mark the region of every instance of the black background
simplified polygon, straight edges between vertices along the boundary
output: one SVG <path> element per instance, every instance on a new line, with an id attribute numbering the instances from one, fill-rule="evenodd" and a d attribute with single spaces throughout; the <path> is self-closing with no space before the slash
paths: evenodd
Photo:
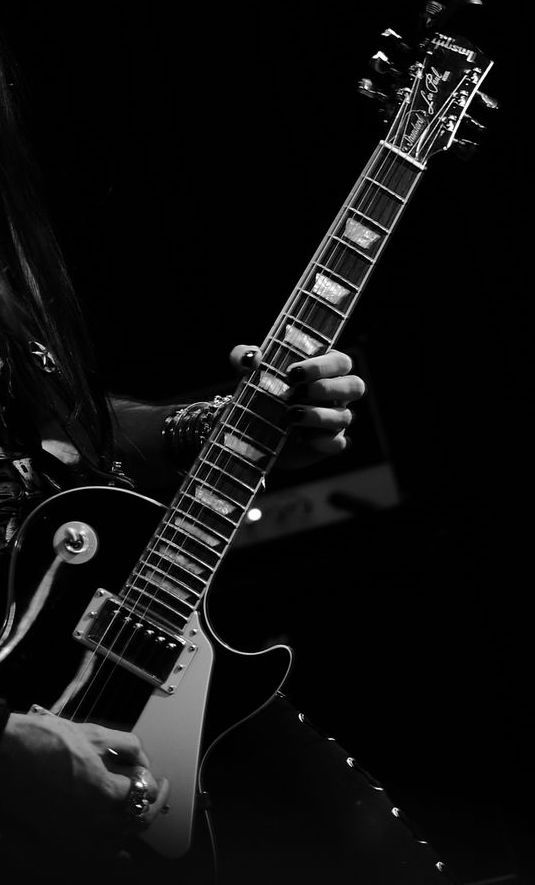
<path id="1" fill-rule="evenodd" d="M 530 87 L 522 76 L 524 12 L 510 4 L 487 3 L 483 9 L 470 7 L 460 24 L 496 63 L 484 88 L 501 101 L 475 158 L 468 164 L 449 154 L 434 160 L 341 342 L 342 349 L 360 348 L 366 355 L 366 378 L 377 404 L 404 501 L 395 511 L 360 515 L 339 527 L 236 553 L 226 566 L 228 591 L 247 618 L 228 627 L 238 644 L 256 646 L 260 635 L 284 632 L 299 652 L 289 691 L 319 724 L 335 734 L 419 819 L 457 864 L 465 880 L 529 867 L 522 833 L 529 828 L 532 728 L 530 513 L 533 505 L 528 427 L 530 406 L 531 280 L 525 263 L 527 124 L 524 112 Z M 421 10 L 419 2 L 291 3 L 181 11 L 167 4 L 21 2 L 2 11 L 0 26 L 21 67 L 24 118 L 42 173 L 45 198 L 87 313 L 105 380 L 114 389 L 147 398 L 174 397 L 191 390 L 230 382 L 227 353 L 236 342 L 259 343 L 384 129 L 377 111 L 355 88 L 386 24 L 405 30 Z M 351 455 L 322 467 L 323 475 L 360 466 L 358 409 Z M 275 486 L 299 480 L 278 475 Z"/>

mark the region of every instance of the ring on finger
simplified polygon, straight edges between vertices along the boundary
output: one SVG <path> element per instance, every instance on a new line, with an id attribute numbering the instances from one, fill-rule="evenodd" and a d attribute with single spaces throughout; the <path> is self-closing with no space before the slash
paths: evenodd
<path id="1" fill-rule="evenodd" d="M 130 788 L 125 801 L 126 806 L 125 811 L 128 816 L 138 820 L 142 818 L 149 808 L 150 803 L 148 798 L 149 784 L 146 776 L 147 772 L 146 768 L 138 767 L 130 779 L 131 783 Z"/>

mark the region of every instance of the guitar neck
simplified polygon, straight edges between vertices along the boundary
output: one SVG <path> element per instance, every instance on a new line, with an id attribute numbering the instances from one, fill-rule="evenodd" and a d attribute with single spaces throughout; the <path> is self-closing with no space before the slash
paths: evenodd
<path id="1" fill-rule="evenodd" d="M 265 477 L 273 465 L 286 439 L 289 386 L 286 379 L 287 368 L 293 363 L 329 350 L 341 333 L 425 168 L 386 142 L 380 142 L 262 344 L 263 362 L 250 378 L 243 380 L 193 465 L 123 590 L 131 601 L 149 600 L 153 614 L 180 630 L 197 607 Z"/>

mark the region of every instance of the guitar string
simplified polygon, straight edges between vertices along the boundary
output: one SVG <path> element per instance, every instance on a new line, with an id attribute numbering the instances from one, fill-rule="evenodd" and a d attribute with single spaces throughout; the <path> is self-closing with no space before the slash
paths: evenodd
<path id="1" fill-rule="evenodd" d="M 146 617 L 150 611 L 151 604 L 157 601 L 157 596 L 155 591 L 154 596 L 145 595 L 146 602 L 143 614 L 140 614 L 143 603 L 143 596 L 130 608 L 127 609 L 128 613 L 133 615 L 138 614 L 142 617 Z M 130 598 L 136 591 L 143 592 L 143 588 L 137 586 L 138 580 L 138 575 L 131 581 L 126 594 L 117 604 L 120 609 L 125 609 L 131 602 Z M 87 664 L 88 668 L 93 666 L 95 655 L 99 653 L 106 640 L 106 636 L 116 625 L 112 622 L 122 615 L 119 610 L 116 616 L 115 615 L 102 636 L 97 646 L 93 651 L 91 659 Z M 101 662 L 102 666 L 114 649 L 114 644 L 116 648 L 121 638 L 122 630 L 120 630 L 113 643 L 109 644 L 107 651 Z M 188 506 L 181 508 L 187 517 L 195 503 L 188 500 Z M 79 697 L 79 702 L 72 715 L 75 717 L 86 697 L 83 695 Z M 182 539 L 182 545 L 178 544 L 179 550 L 184 550 L 184 543 L 187 543 L 187 537 Z M 352 189 L 351 194 L 352 196 L 354 191 L 358 191 L 358 187 L 361 182 L 357 180 L 357 184 Z M 195 481 L 193 476 L 186 481 L 186 487 Z M 297 297 L 300 293 L 296 293 L 298 294 L 290 299 L 290 303 L 298 300 Z M 233 453 L 229 453 L 226 464 L 223 467 L 227 466 Z M 210 443 L 207 447 L 207 455 L 213 447 Z M 227 414 L 227 418 L 232 418 L 232 408 Z M 98 675 L 98 670 L 93 676 L 94 681 Z M 197 606 L 202 600 L 202 594 L 197 602 Z M 210 470 L 207 479 L 210 478 L 213 471 Z M 91 682 L 87 687 L 86 695 L 91 686 Z M 62 709 L 63 710 L 68 702 L 67 698 Z M 123 656 L 127 649 L 123 647 Z M 81 681 L 84 681 L 83 674 L 81 674 Z M 148 583 L 146 577 L 144 580 L 141 575 L 142 580 Z M 166 573 L 169 575 L 169 568 Z M 172 539 L 176 541 L 176 536 Z M 149 550 L 151 545 L 148 543 Z M 176 531 L 175 536 L 179 533 Z"/>
<path id="2" fill-rule="evenodd" d="M 359 185 L 363 182 L 357 182 L 357 185 L 352 189 L 351 196 L 347 201 L 350 205 L 354 201 L 358 195 Z M 152 595 L 154 596 L 149 596 L 146 603 L 144 613 L 145 617 L 150 610 L 151 602 L 156 602 L 157 600 L 156 594 Z M 276 351 L 275 356 L 272 360 L 273 363 L 275 363 L 281 352 L 285 352 L 279 347 L 276 347 Z M 337 226 L 336 221 L 343 219 L 344 214 L 344 208 L 340 211 L 339 216 L 333 225 L 334 230 Z M 325 245 L 323 249 L 320 249 L 320 254 L 325 251 L 325 248 L 328 248 L 329 244 L 330 244 L 328 235 L 325 239 Z M 135 585 L 136 576 L 132 584 L 132 590 L 137 590 L 144 593 L 141 588 L 137 588 Z M 139 610 L 139 605 L 136 603 L 130 611 L 131 615 L 137 610 Z M 173 564 L 170 562 L 166 572 L 163 570 L 167 577 L 171 576 L 169 570 Z M 195 607 L 195 608 L 199 605 L 202 600 L 203 595 L 202 591 Z M 122 604 L 123 609 L 127 603 L 128 592 L 127 597 L 123 597 Z M 368 168 L 373 166 L 373 162 L 375 158 L 373 155 L 372 158 L 368 164 Z M 208 470 L 208 475 L 206 479 L 210 478 L 213 468 Z M 193 483 L 196 477 L 194 473 L 190 478 Z M 184 550 L 184 546 L 176 545 L 179 550 Z M 336 262 L 332 272 L 336 273 L 337 265 Z M 110 646 L 108 653 L 109 655 L 113 650 L 113 646 Z M 158 568 L 161 565 L 162 556 L 158 554 L 160 560 Z M 381 167 L 379 167 L 378 172 L 373 174 L 378 174 L 378 178 L 380 175 Z M 395 166 L 395 161 L 391 158 L 388 159 L 392 159 L 391 166 Z M 182 535 L 183 542 L 188 540 L 186 536 L 186 538 Z M 226 417 L 230 414 L 232 414 L 232 410 L 231 408 Z M 214 488 L 218 489 L 217 488 L 217 483 L 218 482 L 214 483 Z M 372 190 L 370 184 L 368 187 L 368 191 Z M 296 316 L 297 319 L 300 319 L 299 312 Z M 141 576 L 143 580 L 144 580 L 148 583 L 147 579 Z M 218 490 L 223 494 L 224 494 L 223 490 Z M 188 509 L 186 509 L 186 515 L 188 515 Z M 155 551 L 150 551 L 149 555 L 150 555 Z M 229 453 L 229 457 L 228 462 L 232 453 Z M 119 640 L 119 635 L 115 641 Z M 382 165 L 384 166 L 385 162 L 383 161 Z M 246 429 L 244 432 L 248 429 L 246 424 Z M 224 471 L 225 469 L 223 466 L 222 470 Z M 269 348 L 264 348 L 265 351 Z M 272 345 L 275 342 L 271 342 Z M 216 480 L 217 478 L 217 472 L 216 474 Z M 210 570 L 209 566 L 208 568 L 209 572 Z M 378 150 L 376 153 L 380 152 Z M 398 211 L 398 216 L 400 213 Z M 177 534 L 175 531 L 175 536 Z M 190 590 L 192 588 L 187 588 Z M 176 537 L 173 539 L 176 540 Z M 111 630 L 111 623 L 110 628 Z M 385 242 L 386 245 L 386 239 Z M 356 298 L 355 301 L 356 304 Z M 166 539 L 169 540 L 171 539 Z M 118 614 L 119 616 L 119 611 Z"/>
<path id="3" fill-rule="evenodd" d="M 140 577 L 147 583 L 151 583 L 144 576 L 138 576 L 136 575 L 130 587 L 128 587 L 127 594 L 118 602 L 119 608 L 125 608 L 128 603 L 128 596 L 131 590 L 136 591 L 140 594 L 140 598 L 132 607 L 128 609 L 129 614 L 139 613 L 139 609 L 141 608 L 140 601 L 143 597 L 144 594 L 147 599 L 143 613 L 143 614 L 138 617 L 146 617 L 150 612 L 151 604 L 158 601 L 156 592 L 153 596 L 146 593 L 144 589 L 135 586 L 135 582 Z M 353 201 L 359 197 L 361 198 L 361 205 L 364 201 L 365 197 L 371 193 L 373 188 L 372 183 L 368 182 L 368 188 L 361 193 L 359 193 L 359 186 L 362 187 L 364 179 L 363 180 L 364 171 L 353 188 L 347 201 L 348 206 L 358 211 L 357 207 L 352 207 L 351 205 Z M 327 248 L 328 249 L 330 245 L 330 232 L 337 229 L 339 223 L 344 217 L 348 210 L 344 204 L 332 225 L 329 232 L 325 237 L 318 251 L 318 257 L 322 256 Z M 209 467 L 208 472 L 205 478 L 207 482 L 211 477 L 212 472 L 215 471 L 216 481 L 212 484 L 214 489 L 218 491 L 226 497 L 223 489 L 217 489 L 217 480 L 219 477 L 221 472 L 225 473 L 225 467 Z M 352 311 L 359 297 L 362 286 L 356 287 L 353 283 L 352 288 L 356 289 L 354 300 L 346 314 L 345 318 L 341 320 L 340 326 L 335 335 L 340 334 L 341 331 L 345 322 Z M 175 563 L 170 562 L 163 557 L 158 552 L 149 549 L 149 555 L 154 555 L 155 552 L 159 556 L 160 562 L 156 568 L 160 567 L 162 563 L 162 558 L 167 567 L 167 571 L 162 570 L 166 577 L 171 578 L 171 583 L 173 583 L 171 572 L 171 570 Z M 274 341 L 271 341 L 264 349 L 263 356 L 275 343 L 275 353 L 270 362 L 274 364 L 278 361 L 279 357 L 284 354 L 284 349 Z M 396 160 L 387 155 L 392 153 L 387 147 L 386 149 L 387 153 L 381 164 L 374 173 L 380 179 L 381 173 L 384 172 L 384 166 L 386 165 L 387 159 L 391 159 L 391 166 L 389 171 L 396 166 Z M 182 545 L 174 543 L 178 535 L 182 540 L 182 544 L 192 540 L 186 535 L 188 534 L 175 531 L 173 538 L 173 542 L 167 539 L 177 547 L 179 551 L 184 550 L 186 557 L 188 552 Z M 379 154 L 382 147 L 380 144 L 376 149 L 365 168 L 365 171 L 373 167 L 373 164 Z M 205 587 L 203 591 L 200 592 L 194 610 L 196 610 L 203 600 L 207 587 Z M 289 298 L 289 305 L 296 301 L 299 301 L 302 293 L 299 291 Z M 187 484 L 194 484 L 196 479 L 194 471 L 196 465 L 194 465 L 191 474 L 186 481 Z M 194 502 L 188 501 L 188 507 L 184 508 L 185 516 L 189 515 Z M 394 218 L 394 225 L 401 215 L 405 204 L 403 203 Z M 309 270 L 314 263 L 312 259 L 303 277 L 309 277 L 310 275 Z M 227 419 L 233 414 L 233 409 L 232 405 L 225 414 L 225 418 Z M 111 644 L 104 659 L 104 660 L 113 652 L 113 644 Z M 202 453 L 208 454 L 213 443 L 209 441 L 206 447 L 207 451 Z M 417 175 L 412 185 L 411 190 L 416 186 L 420 176 Z M 119 661 L 115 661 L 116 666 L 109 675 L 107 682 L 116 668 L 120 663 Z M 377 255 L 386 244 L 388 238 L 385 238 L 383 245 L 378 250 Z M 338 260 L 332 270 L 332 272 L 336 274 L 338 264 Z M 230 462 L 230 458 L 232 457 L 232 452 L 229 452 L 229 455 L 227 459 L 227 467 Z M 245 430 L 242 431 L 245 435 L 250 426 L 246 422 Z M 119 639 L 123 628 L 121 628 L 118 635 L 115 640 L 116 644 Z M 276 324 L 272 327 L 275 331 L 275 337 L 278 331 L 276 320 Z M 284 317 L 281 313 L 281 319 L 279 325 L 284 323 Z M 240 523 L 246 511 L 245 509 L 238 523 Z M 206 566 L 208 572 L 213 571 L 210 566 Z M 296 319 L 298 320 L 302 319 L 297 312 Z M 129 642 L 123 650 L 123 656 L 125 650 L 127 650 Z M 94 649 L 93 659 L 96 653 L 97 653 L 98 649 Z M 102 645 L 104 638 L 104 635 L 101 639 L 100 645 Z M 270 332 L 266 341 L 270 338 L 272 333 Z M 331 344 L 327 345 L 327 350 L 333 345 Z M 243 386 L 242 390 L 247 386 L 245 382 Z M 149 565 L 149 569 L 151 567 L 149 563 L 144 563 L 144 565 Z M 256 469 L 258 469 L 255 464 L 251 465 Z M 156 584 L 156 590 L 161 589 Z M 112 625 L 111 622 L 108 629 L 111 629 Z M 227 542 L 227 548 L 230 544 L 230 541 Z M 94 679 L 96 679 L 97 674 L 94 674 Z M 437 118 L 439 118 L 440 114 L 437 114 Z M 187 618 L 191 618 L 191 613 Z M 368 271 L 365 276 L 368 277 Z M 190 591 L 191 591 L 191 588 L 186 588 Z M 119 614 L 118 613 L 114 618 L 120 615 Z M 190 555 L 195 558 L 194 554 Z M 327 263 L 325 267 L 329 267 Z M 295 361 L 293 359 L 290 364 Z M 150 549 L 150 541 L 148 546 Z M 239 428 L 236 429 L 240 432 Z M 96 703 L 97 699 L 93 702 Z M 260 486 L 260 480 L 258 484 Z"/>
<path id="4" fill-rule="evenodd" d="M 140 599 L 135 602 L 132 608 L 128 608 L 128 615 L 138 614 L 139 617 L 147 617 L 150 611 L 152 603 L 157 602 L 157 594 L 151 595 L 146 594 L 142 588 L 136 586 L 136 582 L 140 576 L 146 583 L 150 583 L 145 577 L 136 575 L 128 588 L 125 596 L 121 600 L 117 602 L 119 610 L 112 620 L 120 616 L 120 609 L 125 608 L 128 604 L 128 597 L 131 591 L 137 592 L 141 594 Z M 350 196 L 346 202 L 350 205 L 359 197 L 363 198 L 365 194 L 373 191 L 373 185 L 369 182 L 365 181 L 361 176 L 350 192 Z M 101 662 L 101 667 L 98 668 L 97 672 L 92 675 L 92 683 L 96 680 L 99 671 L 109 657 L 113 652 L 113 644 L 117 646 L 126 623 L 119 631 L 118 635 L 114 638 L 114 643 L 111 643 L 106 653 Z M 390 159 L 390 169 L 396 167 L 396 160 L 391 155 L 389 150 L 384 157 L 381 164 L 375 173 L 379 178 L 384 167 Z M 382 146 L 380 144 L 376 149 L 365 168 L 366 171 L 373 167 L 374 163 L 381 151 Z M 320 258 L 330 244 L 330 237 L 328 233 L 319 248 L 317 254 Z M 100 651 L 105 639 L 105 634 L 101 638 L 99 645 L 95 648 L 92 656 L 92 660 L 88 662 L 88 666 L 92 666 L 93 661 L 97 652 Z M 339 212 L 330 230 L 335 228 L 341 219 L 343 218 L 346 211 L 345 206 Z M 112 674 L 120 663 L 119 661 L 115 661 L 115 666 L 110 673 L 108 679 L 104 684 L 99 695 L 94 701 L 93 706 L 97 703 L 99 697 Z M 302 293 L 297 291 L 289 300 L 290 305 L 294 302 L 300 300 Z M 144 593 L 147 600 L 142 615 L 139 614 L 141 607 L 141 602 Z M 188 501 L 188 506 L 184 510 L 186 516 L 189 515 L 193 502 Z M 122 658 L 124 659 L 125 654 L 132 639 L 132 636 L 126 646 L 123 645 Z M 202 591 L 196 603 L 195 610 L 203 600 L 204 593 Z M 170 570 L 173 564 L 169 563 L 167 571 L 163 570 L 167 578 L 171 577 Z M 77 711 L 81 708 L 81 704 L 83 703 L 84 697 L 81 697 L 73 716 L 75 716 Z M 195 481 L 194 467 L 192 469 L 192 476 L 188 477 L 187 483 Z M 363 187 L 364 181 L 367 187 L 363 194 L 359 194 L 359 189 Z M 112 621 L 104 633 L 108 633 L 112 628 L 113 624 Z M 86 688 L 85 695 L 86 697 L 91 686 L 91 682 Z M 275 358 L 280 354 L 282 348 L 278 347 L 276 353 Z M 337 267 L 338 263 L 336 262 L 332 272 L 336 274 Z M 182 535 L 182 543 L 188 540 L 187 536 Z M 227 414 L 227 419 L 232 413 L 232 406 Z M 179 544 L 178 546 L 179 550 L 184 550 L 184 547 Z M 309 276 L 308 266 L 304 276 Z M 230 461 L 231 451 L 227 460 L 227 465 Z M 295 318 L 300 319 L 298 311 Z M 209 451 L 211 443 L 206 447 Z M 175 531 L 175 539 L 179 533 Z M 309 262 L 309 267 L 314 263 Z M 221 489 L 220 494 L 225 494 Z M 400 209 L 404 208 L 402 203 Z M 160 565 L 162 558 L 160 555 Z M 149 555 L 154 552 L 151 550 Z M 275 363 L 275 359 L 271 360 Z M 212 473 L 209 470 L 209 475 Z M 150 549 L 150 542 L 148 546 Z M 356 288 L 354 285 L 352 288 Z M 274 329 L 277 324 L 276 322 Z M 214 483 L 216 489 L 217 487 Z"/>
<path id="5" fill-rule="evenodd" d="M 120 617 L 120 608 L 125 609 L 128 605 L 128 597 L 131 591 L 137 591 L 141 594 L 140 599 L 136 601 L 132 607 L 127 609 L 129 615 L 137 614 L 141 618 L 145 618 L 149 615 L 151 608 L 151 604 L 158 601 L 156 593 L 152 596 L 145 593 L 145 592 L 142 588 L 136 587 L 136 582 L 139 577 L 146 582 L 151 583 L 141 575 L 136 575 L 130 586 L 128 587 L 127 594 L 119 601 L 117 603 L 119 610 L 115 616 L 114 614 L 112 621 L 101 638 L 99 645 L 93 650 L 92 661 L 88 663 L 88 666 L 92 666 L 92 662 L 94 660 L 95 656 L 102 646 L 104 642 L 106 633 L 112 629 L 113 621 L 116 617 Z M 373 189 L 373 185 L 369 182 L 366 181 L 367 189 L 361 194 L 359 194 L 359 188 L 363 186 L 365 180 L 361 178 L 357 182 L 350 193 L 350 196 L 347 201 L 350 206 L 352 202 L 360 196 L 362 200 L 368 192 L 369 194 Z M 97 678 L 99 671 L 113 652 L 113 646 L 118 644 L 121 637 L 121 634 L 126 626 L 126 624 L 120 629 L 118 634 L 108 648 L 106 654 L 102 657 L 101 664 L 96 673 L 92 674 L 92 682 L 94 682 Z M 392 168 L 396 167 L 396 160 L 389 156 L 392 152 L 388 151 L 387 155 L 383 158 L 381 166 L 378 167 L 377 172 L 373 171 L 379 178 L 383 168 L 390 159 Z M 94 700 L 92 709 L 93 709 L 101 695 L 107 683 L 111 677 L 117 666 L 120 666 L 120 661 L 115 661 L 115 666 L 111 671 L 98 696 Z M 319 257 L 330 247 L 330 237 L 328 233 L 322 242 L 322 245 L 318 251 Z M 367 170 L 372 167 L 380 152 L 382 146 L 379 146 L 376 150 L 365 168 Z M 340 211 L 331 228 L 332 229 L 337 227 L 340 220 L 342 220 L 347 210 L 344 206 Z M 289 300 L 290 306 L 293 302 L 301 300 L 302 293 L 297 291 Z M 280 354 L 284 352 L 282 348 L 277 345 L 275 354 L 271 361 L 275 363 Z M 194 468 L 192 468 L 192 474 L 186 479 L 186 484 L 194 483 L 196 478 L 194 472 Z M 173 563 L 169 563 L 166 571 L 162 569 L 166 577 L 172 578 L 170 569 L 173 567 Z M 204 594 L 207 588 L 201 592 L 195 606 L 195 610 L 203 600 Z M 188 506 L 184 510 L 186 516 L 189 515 L 194 502 L 188 501 Z M 179 532 L 175 532 L 174 541 L 177 535 L 182 538 L 182 544 L 188 541 L 187 535 L 185 536 Z M 75 716 L 77 711 L 80 709 L 84 699 L 84 696 L 80 697 L 80 698 L 76 709 L 72 715 Z M 128 646 L 132 640 L 132 636 L 126 646 L 123 644 L 122 659 L 124 659 Z M 146 600 L 143 613 L 139 614 L 140 610 L 142 607 L 141 601 L 144 593 Z M 232 415 L 233 407 L 231 407 L 226 414 L 227 419 Z M 187 550 L 179 544 L 176 544 L 179 550 L 184 550 L 186 557 L 187 555 Z M 336 274 L 336 271 L 338 267 L 338 263 L 337 261 L 331 271 Z M 224 495 L 224 491 L 217 488 L 217 482 L 214 482 L 214 488 Z M 227 459 L 227 467 L 233 454 L 229 451 L 229 455 Z M 86 696 L 91 686 L 91 682 L 86 688 L 84 694 Z M 209 442 L 206 448 L 208 453 L 213 444 Z M 211 474 L 214 468 L 208 470 L 207 482 Z M 346 317 L 341 321 L 340 330 L 348 315 L 346 313 Z M 301 318 L 298 311 L 295 318 L 299 321 Z M 403 208 L 403 203 L 397 214 L 400 215 Z M 245 433 L 249 426 L 246 423 L 246 430 L 242 431 Z M 148 555 L 152 555 L 155 551 L 150 551 Z M 310 273 L 305 272 L 305 276 L 310 276 Z M 160 554 L 160 564 L 163 557 Z M 310 262 L 307 271 L 312 263 L 314 262 Z M 275 323 L 274 330 L 277 326 L 277 323 Z M 91 710 L 87 712 L 90 716 Z M 352 288 L 357 288 L 352 284 Z M 327 348 L 328 349 L 332 345 L 328 345 Z M 216 471 L 216 481 L 218 474 Z M 223 466 L 222 471 L 226 470 Z M 283 318 L 281 322 L 285 322 Z M 307 358 L 305 354 L 303 358 Z M 357 298 L 358 296 L 358 289 L 357 290 Z M 156 590 L 161 588 L 156 587 Z M 148 546 L 150 549 L 150 542 Z M 209 572 L 211 570 L 207 567 Z M 258 484 L 260 486 L 260 480 Z M 251 466 L 256 467 L 256 465 Z M 150 564 L 148 564 L 150 569 Z"/>

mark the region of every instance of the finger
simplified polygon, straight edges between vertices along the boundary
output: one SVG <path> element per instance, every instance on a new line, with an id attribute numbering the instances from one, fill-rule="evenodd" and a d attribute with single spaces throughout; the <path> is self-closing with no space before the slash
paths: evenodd
<path id="1" fill-rule="evenodd" d="M 159 793 L 159 785 L 155 778 L 152 774 L 149 769 L 138 765 L 135 770 L 135 774 L 146 784 L 147 792 L 146 796 L 151 804 L 155 802 Z"/>
<path id="2" fill-rule="evenodd" d="M 150 763 L 148 758 L 142 747 L 140 739 L 134 733 L 118 731 L 109 729 L 106 738 L 106 762 L 108 758 L 119 764 L 139 764 L 145 767 L 149 767 Z"/>
<path id="3" fill-rule="evenodd" d="M 309 427 L 334 432 L 335 434 L 349 427 L 353 418 L 353 414 L 349 409 L 341 407 L 333 407 L 329 408 L 323 407 L 297 405 L 289 410 L 289 416 L 292 424 L 302 427 Z"/>
<path id="4" fill-rule="evenodd" d="M 364 382 L 360 377 L 353 375 L 347 375 L 343 377 L 329 378 L 316 381 L 307 385 L 306 392 L 307 399 L 313 402 L 336 402 L 345 405 L 348 403 L 358 401 L 364 394 L 366 390 L 366 386 Z"/>
<path id="5" fill-rule="evenodd" d="M 116 764 L 108 768 L 113 774 L 122 776 L 127 781 L 121 781 L 122 798 L 125 799 L 128 795 L 132 787 L 133 780 L 136 778 L 142 779 L 147 788 L 147 798 L 151 803 L 155 801 L 158 794 L 158 785 L 156 780 L 148 768 L 140 765 L 134 767 L 120 764 Z"/>
<path id="6" fill-rule="evenodd" d="M 138 825 L 144 829 L 150 826 L 158 815 L 162 812 L 166 805 L 169 794 L 169 782 L 164 777 L 158 784 L 158 788 L 157 795 L 154 802 L 150 806 L 148 810 L 139 818 Z"/>
<path id="7" fill-rule="evenodd" d="M 238 345 L 231 350 L 230 361 L 233 367 L 239 374 L 244 375 L 248 374 L 260 365 L 262 358 L 262 354 L 260 348 L 255 345 Z"/>
<path id="8" fill-rule="evenodd" d="M 344 430 L 335 435 L 324 433 L 319 433 L 315 435 L 311 435 L 306 440 L 307 446 L 314 451 L 323 455 L 336 455 L 345 451 L 351 444 L 350 439 L 346 436 Z"/>
<path id="9" fill-rule="evenodd" d="M 287 370 L 287 376 L 290 384 L 294 385 L 312 382 L 322 378 L 328 378 L 348 375 L 352 369 L 352 360 L 347 354 L 334 350 L 313 358 L 291 364 Z"/>

